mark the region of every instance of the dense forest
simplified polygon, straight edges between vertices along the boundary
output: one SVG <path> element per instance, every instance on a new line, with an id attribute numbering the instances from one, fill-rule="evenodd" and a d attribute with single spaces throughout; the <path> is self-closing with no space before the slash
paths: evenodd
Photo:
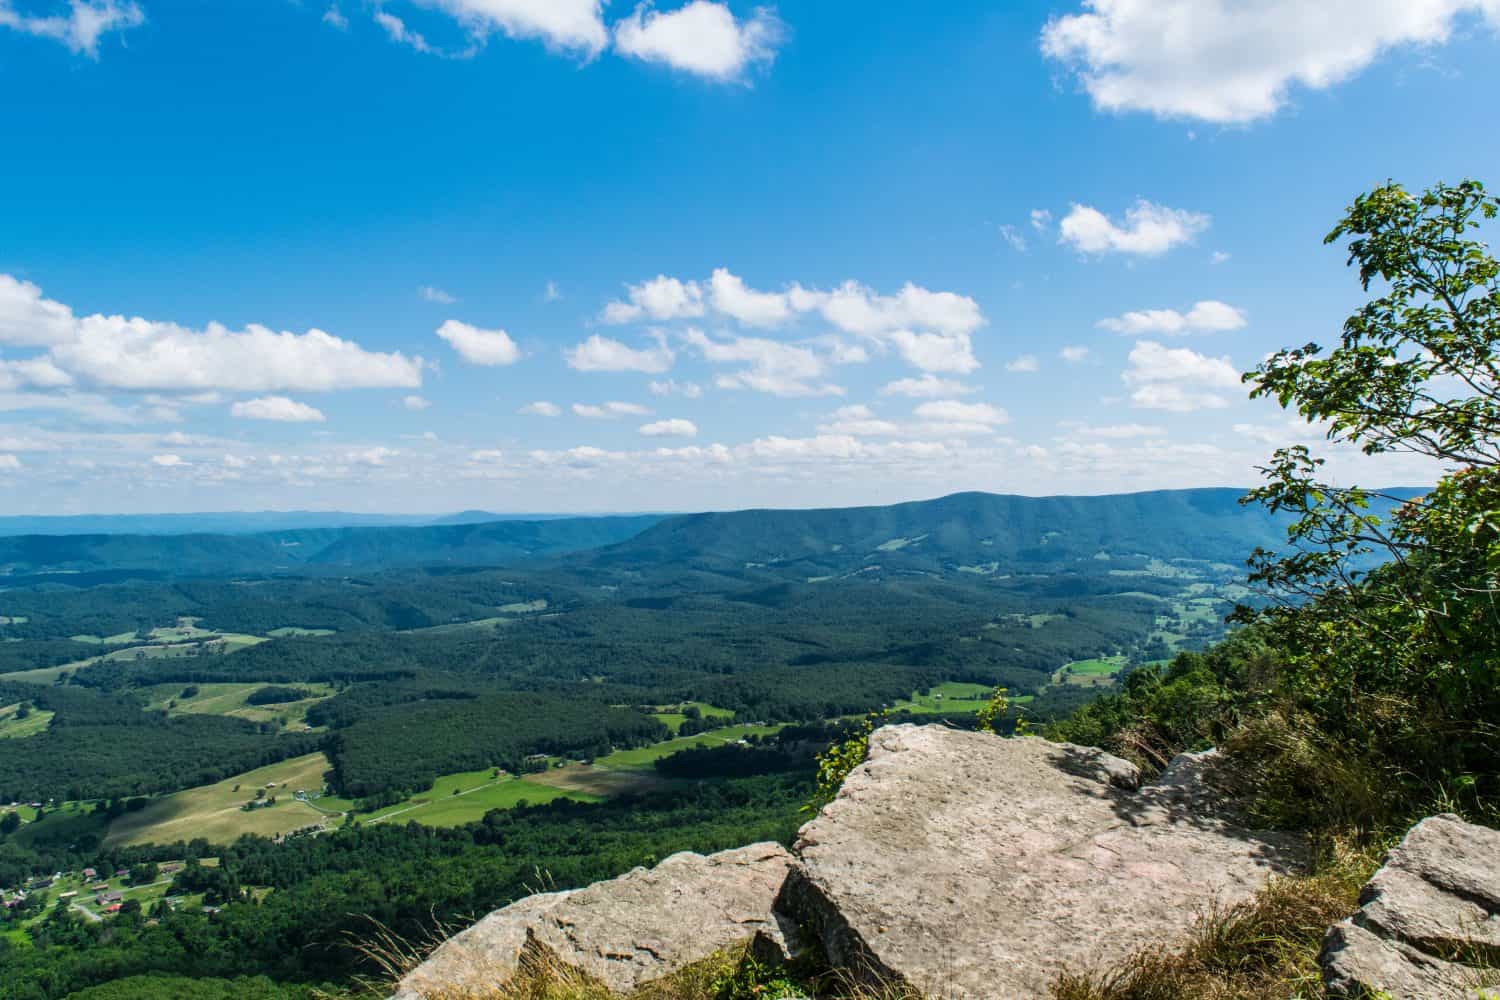
<path id="1" fill-rule="evenodd" d="M 810 791 L 806 773 L 710 782 L 680 793 L 601 805 L 555 804 L 490 813 L 482 823 L 448 831 L 414 825 L 358 827 L 321 837 L 297 838 L 281 843 L 246 837 L 222 852 L 214 868 L 191 864 L 176 878 L 183 892 L 201 892 L 221 909 L 210 915 L 198 910 L 162 911 L 94 923 L 59 906 L 33 932 L 34 946 L 21 947 L 0 936 L 0 995 L 17 1000 L 57 1000 L 86 988 L 136 976 L 130 992 L 98 991 L 100 997 L 176 997 L 174 977 L 221 981 L 200 988 L 205 996 L 240 996 L 233 980 L 268 976 L 254 988 L 267 998 L 304 1000 L 303 986 L 339 983 L 369 967 L 356 945 L 379 924 L 419 941 L 439 925 L 461 925 L 542 885 L 581 886 L 683 850 L 714 851 L 756 840 L 788 840 L 799 823 L 799 807 Z M 274 890 L 251 897 L 241 891 L 252 886 Z"/>

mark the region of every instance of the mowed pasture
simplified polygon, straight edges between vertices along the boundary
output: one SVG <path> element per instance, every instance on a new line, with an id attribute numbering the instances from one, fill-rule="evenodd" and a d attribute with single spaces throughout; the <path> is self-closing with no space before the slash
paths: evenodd
<path id="1" fill-rule="evenodd" d="M 657 776 L 654 770 L 635 768 L 609 769 L 601 766 L 572 763 L 560 768 L 553 768 L 548 771 L 524 776 L 521 782 L 535 787 L 562 791 L 571 797 L 594 801 L 640 794 L 666 786 L 670 782 Z"/>
<path id="2" fill-rule="evenodd" d="M 150 843 L 165 844 L 202 838 L 216 844 L 229 844 L 244 833 L 271 837 L 332 820 L 323 813 L 293 797 L 299 788 L 311 795 L 320 792 L 331 766 L 326 756 L 319 752 L 248 772 L 218 783 L 187 790 L 152 801 L 141 811 L 127 814 L 111 822 L 105 841 L 105 847 L 128 846 Z M 274 784 L 266 793 L 277 797 L 276 805 L 246 812 L 240 807 L 256 798 L 256 790 Z"/>
<path id="3" fill-rule="evenodd" d="M 80 665 L 75 663 L 66 665 L 5 673 L 0 675 L 0 680 L 10 681 L 45 686 L 55 684 L 63 674 L 70 673 Z"/>
<path id="4" fill-rule="evenodd" d="M 148 709 L 165 711 L 170 715 L 193 714 L 225 715 L 257 722 L 284 720 L 291 727 L 304 726 L 307 710 L 335 693 L 330 685 L 318 683 L 300 683 L 294 686 L 307 692 L 310 697 L 292 702 L 264 705 L 250 705 L 247 700 L 257 691 L 272 685 L 262 682 L 250 683 L 207 684 L 196 685 L 166 684 L 137 689 L 139 693 L 148 700 Z M 184 698 L 184 692 L 196 687 L 196 693 Z"/>
<path id="5" fill-rule="evenodd" d="M 0 739 L 21 739 L 36 735 L 46 731 L 55 713 L 34 709 L 24 718 L 19 718 L 22 703 L 16 703 L 8 706 L 0 707 Z"/>
<path id="6" fill-rule="evenodd" d="M 925 694 L 914 693 L 911 698 L 896 703 L 892 711 L 907 712 L 917 715 L 944 715 L 976 713 L 988 704 L 993 694 L 994 688 L 979 684 L 956 682 L 948 682 L 933 687 Z"/>
<path id="7" fill-rule="evenodd" d="M 662 722 L 675 736 L 687 718 L 685 710 L 689 708 L 696 708 L 704 719 L 732 719 L 734 714 L 731 710 L 721 708 L 702 702 L 687 702 L 677 705 L 655 706 L 652 716 Z"/>
<path id="8" fill-rule="evenodd" d="M 780 731 L 784 725 L 739 725 L 714 730 L 691 736 L 682 737 L 643 747 L 616 751 L 592 762 L 595 767 L 607 769 L 627 768 L 644 769 L 653 768 L 657 759 L 685 749 L 701 746 L 708 747 L 730 743 L 751 735 L 768 736 Z"/>
<path id="9" fill-rule="evenodd" d="M 602 796 L 564 787 L 531 782 L 502 772 L 497 778 L 493 769 L 446 775 L 436 780 L 432 789 L 398 804 L 359 819 L 368 824 L 416 822 L 430 827 L 452 827 L 480 821 L 491 810 L 513 808 L 523 803 L 537 805 L 563 798 L 587 802 L 602 801 Z"/>
<path id="10" fill-rule="evenodd" d="M 1052 680 L 1054 684 L 1067 684 L 1086 687 L 1106 687 L 1115 683 L 1120 673 L 1128 665 L 1128 658 L 1124 656 L 1110 656 L 1070 662 L 1054 673 Z"/>
<path id="11" fill-rule="evenodd" d="M 414 822 L 433 827 L 455 826 L 478 821 L 492 810 L 513 808 L 522 803 L 537 805 L 564 798 L 587 803 L 643 793 L 672 784 L 657 775 L 653 765 L 657 759 L 690 747 L 722 745 L 752 735 L 771 735 L 783 727 L 740 725 L 675 739 L 645 747 L 617 751 L 588 764 L 574 762 L 518 777 L 490 769 L 445 775 L 436 780 L 431 790 L 419 793 L 398 804 L 357 816 L 362 823 Z M 319 804 L 327 808 L 353 804 L 331 799 Z"/>

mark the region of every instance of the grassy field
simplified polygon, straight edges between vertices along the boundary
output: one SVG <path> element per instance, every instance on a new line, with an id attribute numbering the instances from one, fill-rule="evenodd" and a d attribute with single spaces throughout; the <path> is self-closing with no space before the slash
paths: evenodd
<path id="1" fill-rule="evenodd" d="M 652 716 L 663 722 L 674 735 L 678 732 L 682 724 L 687 718 L 683 711 L 690 707 L 696 707 L 704 718 L 717 718 L 732 719 L 734 712 L 701 702 L 687 702 L 679 705 L 665 706 L 657 706 Z"/>
<path id="2" fill-rule="evenodd" d="M 33 709 L 25 719 L 18 719 L 17 715 L 21 707 L 21 703 L 16 703 L 8 706 L 0 707 L 0 739 L 22 739 L 45 732 L 52 720 L 54 712 Z"/>
<path id="3" fill-rule="evenodd" d="M 1115 682 L 1119 674 L 1129 662 L 1125 656 L 1113 656 L 1070 662 L 1053 674 L 1053 684 L 1070 684 L 1075 686 L 1094 687 L 1109 686 Z"/>
<path id="4" fill-rule="evenodd" d="M 630 768 L 643 769 L 652 768 L 657 759 L 687 748 L 699 746 L 713 746 L 731 742 L 753 734 L 762 736 L 771 735 L 785 727 L 780 725 L 767 726 L 741 725 L 728 727 L 691 736 L 682 737 L 644 747 L 617 751 L 594 761 L 594 766 L 605 769 Z"/>
<path id="5" fill-rule="evenodd" d="M 491 810 L 513 808 L 521 803 L 540 804 L 561 798 L 593 802 L 602 801 L 600 796 L 566 788 L 523 780 L 503 773 L 496 778 L 492 769 L 448 775 L 437 779 L 432 790 L 400 804 L 361 818 L 362 822 L 373 824 L 387 822 L 414 822 L 433 827 L 451 827 L 479 821 Z"/>
<path id="6" fill-rule="evenodd" d="M 640 794 L 667 786 L 671 782 L 658 776 L 655 771 L 638 768 L 609 769 L 601 767 L 574 763 L 561 768 L 553 768 L 548 771 L 524 776 L 523 783 L 564 791 L 576 797 L 599 800 Z"/>
<path id="7" fill-rule="evenodd" d="M 316 683 L 303 683 L 296 686 L 309 692 L 313 696 L 296 702 L 259 706 L 246 704 L 250 695 L 268 685 L 263 682 L 244 684 L 197 684 L 198 693 L 187 699 L 181 696 L 188 686 L 181 684 L 157 685 L 139 689 L 151 709 L 167 711 L 169 715 L 198 714 L 226 715 L 260 723 L 283 718 L 292 729 L 306 726 L 305 716 L 308 709 L 334 694 L 331 685 Z"/>
<path id="8" fill-rule="evenodd" d="M 896 703 L 893 711 L 905 711 L 915 714 L 940 714 L 973 713 L 987 705 L 993 693 L 993 688 L 984 685 L 955 682 L 948 682 L 932 688 L 925 694 L 914 694 L 911 698 Z"/>
<path id="9" fill-rule="evenodd" d="M 281 627 L 270 631 L 266 634 L 271 638 L 300 637 L 322 637 L 336 634 L 333 630 L 325 629 L 314 629 L 294 627 Z"/>
<path id="10" fill-rule="evenodd" d="M 213 785 L 191 789 L 152 801 L 143 811 L 127 814 L 111 823 L 104 845 L 108 847 L 153 843 L 166 844 L 200 837 L 217 844 L 230 843 L 240 835 L 250 833 L 268 837 L 290 832 L 330 819 L 312 807 L 293 798 L 293 791 L 301 789 L 313 794 L 323 789 L 323 774 L 331 768 L 327 758 L 321 753 L 297 758 L 246 773 Z M 255 790 L 275 782 L 276 806 L 246 812 L 239 807 L 255 798 Z"/>
<path id="11" fill-rule="evenodd" d="M 76 669 L 78 664 L 66 665 L 0 674 L 0 680 L 14 681 L 39 685 L 50 685 L 56 682 L 61 675 Z"/>

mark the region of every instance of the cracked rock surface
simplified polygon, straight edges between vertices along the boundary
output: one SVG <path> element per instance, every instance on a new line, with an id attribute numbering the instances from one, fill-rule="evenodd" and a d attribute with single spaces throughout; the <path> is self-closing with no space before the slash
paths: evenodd
<path id="1" fill-rule="evenodd" d="M 1380 991 L 1400 1000 L 1439 1000 L 1475 996 L 1484 981 L 1476 965 L 1500 966 L 1500 832 L 1466 823 L 1455 815 L 1431 816 L 1414 826 L 1362 891 L 1359 912 L 1328 931 L 1321 958 L 1325 981 L 1333 995 L 1356 997 Z"/>
<path id="2" fill-rule="evenodd" d="M 1251 897 L 1271 876 L 1303 861 L 1298 839 L 1246 830 L 1217 815 L 1219 798 L 1204 782 L 1213 754 L 1182 755 L 1156 782 L 1134 791 L 1134 766 L 1100 751 L 1033 738 L 1006 739 L 934 726 L 899 725 L 873 733 L 868 760 L 850 775 L 837 798 L 799 832 L 798 861 L 783 897 L 783 907 L 818 929 L 830 960 L 871 982 L 903 982 L 936 997 L 1004 1000 L 1045 996 L 1058 972 L 1108 968 L 1146 947 L 1169 948 L 1184 941 L 1195 920 L 1212 905 L 1227 906 Z"/>
<path id="3" fill-rule="evenodd" d="M 533 897 L 498 911 L 444 945 L 402 983 L 399 1000 L 474 996 L 513 977 L 525 955 L 547 958 L 588 974 L 621 995 L 753 938 L 762 957 L 793 953 L 792 927 L 807 931 L 802 942 L 837 968 L 872 985 L 908 985 L 944 1000 L 1005 1000 L 1045 996 L 1058 972 L 1109 968 L 1144 948 L 1169 948 L 1181 943 L 1209 907 L 1233 905 L 1253 895 L 1271 875 L 1302 863 L 1300 838 L 1253 832 L 1235 824 L 1208 779 L 1217 759 L 1213 753 L 1181 755 L 1157 781 L 1143 787 L 1134 765 L 1097 750 L 1033 738 L 1008 739 L 936 726 L 883 727 L 872 735 L 868 760 L 849 775 L 836 799 L 802 829 L 792 854 L 771 843 L 705 857 L 686 853 L 575 892 Z"/>
<path id="4" fill-rule="evenodd" d="M 497 911 L 444 944 L 400 983 L 395 1000 L 423 1000 L 430 995 L 454 996 L 477 995 L 515 976 L 524 954 L 550 959 L 591 976 L 616 993 L 625 993 L 754 937 L 776 950 L 788 947 L 772 905 L 793 861 L 779 844 L 765 843 L 707 856 L 684 852 L 667 858 L 653 869 L 638 868 L 622 876 L 575 891 L 529 897 Z"/>

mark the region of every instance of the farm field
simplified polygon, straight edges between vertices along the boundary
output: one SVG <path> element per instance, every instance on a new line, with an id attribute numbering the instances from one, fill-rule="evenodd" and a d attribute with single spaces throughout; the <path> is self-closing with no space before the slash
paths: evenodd
<path id="1" fill-rule="evenodd" d="M 492 769 L 446 775 L 437 779 L 433 788 L 397 804 L 358 817 L 361 823 L 414 822 L 436 827 L 455 826 L 478 821 L 490 810 L 513 808 L 522 802 L 540 804 L 562 798 L 591 802 L 653 790 L 670 783 L 657 776 L 653 766 L 656 759 L 690 747 L 719 745 L 752 735 L 771 735 L 784 727 L 740 725 L 669 740 L 646 747 L 617 751 L 590 764 L 574 762 L 518 777 L 502 773 L 497 777 Z M 318 804 L 329 809 L 350 809 L 354 803 L 329 797 Z M 713 709 L 713 714 L 729 714 L 721 709 Z"/>
<path id="2" fill-rule="evenodd" d="M 657 759 L 687 748 L 698 746 L 713 746 L 732 742 L 750 735 L 768 736 L 780 731 L 784 725 L 739 725 L 670 740 L 644 747 L 616 751 L 593 762 L 596 767 L 605 769 L 626 768 L 651 768 Z"/>
<path id="3" fill-rule="evenodd" d="M 491 769 L 443 776 L 434 783 L 433 789 L 399 804 L 361 818 L 361 822 L 372 824 L 387 822 L 414 822 L 433 827 L 451 827 L 479 821 L 491 810 L 513 808 L 521 803 L 541 804 L 561 798 L 592 802 L 601 801 L 601 796 L 557 786 L 536 783 L 503 773 L 497 778 Z"/>
<path id="4" fill-rule="evenodd" d="M 675 735 L 687 718 L 683 711 L 691 706 L 697 708 L 703 718 L 715 718 L 732 719 L 734 712 L 701 702 L 687 702 L 678 705 L 658 706 L 653 716 L 664 724 Z"/>
<path id="5" fill-rule="evenodd" d="M 525 775 L 522 782 L 548 788 L 559 789 L 574 796 L 596 801 L 610 798 L 640 794 L 667 786 L 671 782 L 658 776 L 655 771 L 638 768 L 611 769 L 602 767 L 573 763 L 541 773 Z"/>
<path id="6" fill-rule="evenodd" d="M 10 681 L 40 685 L 50 685 L 56 682 L 62 674 L 71 672 L 77 668 L 78 664 L 41 668 L 0 674 L 0 680 Z"/>
<path id="7" fill-rule="evenodd" d="M 283 718 L 292 727 L 305 726 L 306 710 L 335 693 L 330 685 L 310 682 L 295 686 L 310 693 L 311 697 L 293 702 L 256 706 L 247 703 L 247 699 L 257 691 L 270 685 L 262 682 L 251 683 L 187 685 L 177 684 L 156 685 L 138 690 L 148 701 L 148 709 L 167 711 L 168 715 L 207 714 L 231 716 L 255 722 L 267 722 Z M 184 692 L 195 688 L 197 692 L 185 698 Z"/>
<path id="8" fill-rule="evenodd" d="M 331 768 L 325 755 L 318 753 L 286 761 L 230 778 L 217 784 L 191 789 L 151 801 L 143 810 L 120 817 L 111 823 L 104 844 L 109 847 L 151 843 L 165 844 L 202 838 L 212 843 L 227 844 L 246 832 L 271 837 L 325 822 L 331 818 L 292 796 L 299 789 L 314 793 L 323 789 L 323 775 Z M 247 812 L 240 807 L 255 798 L 255 791 L 274 782 L 276 787 L 267 793 L 277 795 L 276 805 Z"/>
<path id="9" fill-rule="evenodd" d="M 1119 674 L 1128 664 L 1128 658 L 1123 656 L 1112 656 L 1069 662 L 1053 674 L 1053 684 L 1067 684 L 1086 687 L 1103 687 L 1115 683 Z"/>
<path id="10" fill-rule="evenodd" d="M 979 684 L 948 682 L 932 688 L 925 694 L 914 693 L 911 698 L 897 702 L 893 707 L 893 711 L 905 711 L 914 714 L 938 714 L 973 713 L 987 705 L 993 693 L 993 688 Z"/>
<path id="11" fill-rule="evenodd" d="M 45 732 L 55 715 L 52 711 L 33 710 L 24 718 L 17 718 L 23 703 L 16 703 L 8 706 L 0 707 L 0 739 L 22 739 Z"/>

